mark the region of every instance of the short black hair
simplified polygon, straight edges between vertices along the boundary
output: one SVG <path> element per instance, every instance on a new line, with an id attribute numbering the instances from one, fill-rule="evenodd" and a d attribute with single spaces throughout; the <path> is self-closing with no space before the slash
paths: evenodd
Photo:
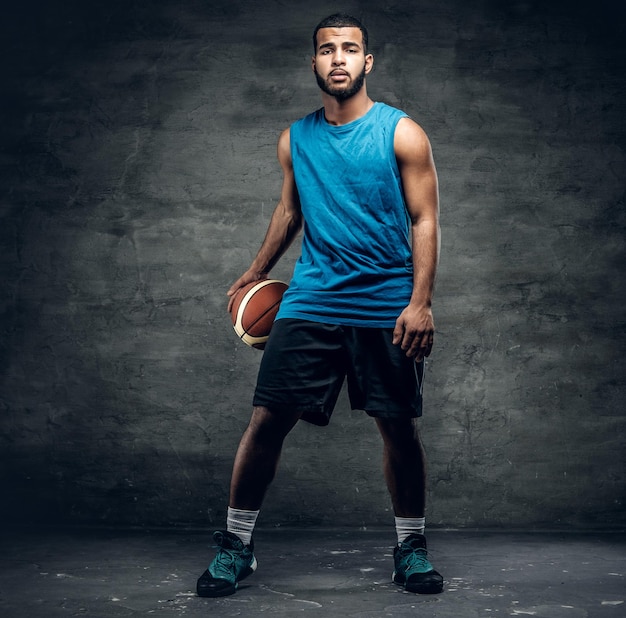
<path id="1" fill-rule="evenodd" d="M 364 25 L 357 19 L 345 13 L 336 13 L 323 19 L 316 27 L 313 34 L 313 42 L 314 52 L 317 52 L 317 34 L 320 29 L 325 28 L 355 27 L 360 29 L 362 34 L 364 53 L 367 53 L 368 43 L 368 32 Z"/>

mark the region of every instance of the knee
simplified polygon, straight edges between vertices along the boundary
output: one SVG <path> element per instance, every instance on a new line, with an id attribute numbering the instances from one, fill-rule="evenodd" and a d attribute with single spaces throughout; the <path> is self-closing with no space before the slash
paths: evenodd
<path id="1" fill-rule="evenodd" d="M 297 417 L 293 418 L 287 415 L 277 414 L 265 407 L 255 406 L 249 423 L 247 431 L 255 440 L 265 442 L 282 442 L 286 436 L 291 430 L 297 421 Z"/>
<path id="2" fill-rule="evenodd" d="M 377 419 L 377 424 L 385 445 L 389 449 L 396 451 L 411 451 L 420 447 L 420 442 L 418 433 L 413 419 L 401 419 L 397 420 L 383 419 Z"/>

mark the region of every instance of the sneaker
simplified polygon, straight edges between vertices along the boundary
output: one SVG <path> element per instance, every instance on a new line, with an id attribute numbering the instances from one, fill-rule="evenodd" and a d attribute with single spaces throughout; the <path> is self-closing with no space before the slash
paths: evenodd
<path id="1" fill-rule="evenodd" d="M 197 595 L 203 597 L 219 597 L 233 594 L 237 590 L 238 582 L 252 574 L 256 570 L 257 562 L 253 553 L 253 542 L 245 546 L 239 537 L 227 531 L 216 531 L 213 536 L 218 548 L 217 554 L 208 568 L 200 577 L 197 582 Z"/>
<path id="2" fill-rule="evenodd" d="M 440 593 L 443 589 L 443 578 L 433 567 L 427 557 L 426 538 L 421 534 L 412 534 L 394 549 L 394 562 L 395 568 L 392 578 L 393 582 L 404 587 L 406 591 L 423 594 L 433 594 Z"/>

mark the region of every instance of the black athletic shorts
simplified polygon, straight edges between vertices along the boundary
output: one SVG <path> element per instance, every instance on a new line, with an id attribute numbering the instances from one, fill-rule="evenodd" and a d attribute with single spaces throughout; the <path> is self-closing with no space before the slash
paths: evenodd
<path id="1" fill-rule="evenodd" d="M 370 416 L 384 418 L 412 418 L 421 416 L 424 361 L 416 363 L 414 359 L 408 358 L 398 345 L 392 345 L 392 329 L 371 328 L 331 325 L 286 317 L 275 322 L 264 351 L 259 371 L 253 405 L 266 407 L 274 412 L 299 411 L 302 419 L 317 425 L 328 425 L 345 378 L 346 377 L 351 408 L 365 410 Z"/>

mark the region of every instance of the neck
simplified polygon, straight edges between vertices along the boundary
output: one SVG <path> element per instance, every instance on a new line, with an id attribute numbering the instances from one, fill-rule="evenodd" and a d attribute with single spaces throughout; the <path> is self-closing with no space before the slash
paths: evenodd
<path id="1" fill-rule="evenodd" d="M 334 97 L 322 91 L 322 98 L 326 120 L 329 124 L 339 126 L 349 123 L 363 116 L 370 110 L 375 103 L 368 97 L 365 85 L 358 93 L 346 100 L 338 100 Z"/>

